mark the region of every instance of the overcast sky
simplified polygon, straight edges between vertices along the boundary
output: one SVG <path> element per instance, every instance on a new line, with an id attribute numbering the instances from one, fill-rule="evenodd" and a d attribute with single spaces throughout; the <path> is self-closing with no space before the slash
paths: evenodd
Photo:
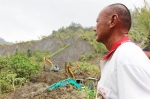
<path id="1" fill-rule="evenodd" d="M 135 4 L 136 7 L 141 7 L 143 4 L 143 0 L 0 0 L 0 37 L 10 42 L 36 40 L 40 37 L 42 36 L 46 36 L 51 34 L 53 30 L 57 30 L 63 26 L 65 27 L 70 25 L 72 21 L 73 22 L 78 23 L 85 27 L 94 26 L 95 26 L 97 17 L 102 8 L 110 4 L 115 3 L 122 3 L 126 5 L 129 9 L 133 9 Z"/>

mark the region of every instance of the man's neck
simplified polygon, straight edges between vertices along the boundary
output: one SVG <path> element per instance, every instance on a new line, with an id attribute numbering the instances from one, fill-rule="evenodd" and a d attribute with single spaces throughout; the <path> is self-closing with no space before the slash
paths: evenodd
<path id="1" fill-rule="evenodd" d="M 124 37 L 117 41 L 111 48 L 110 50 L 109 48 L 109 51 L 103 59 L 103 60 L 107 60 L 115 51 L 120 45 L 126 42 L 130 42 L 130 40 L 128 36 Z"/>
<path id="2" fill-rule="evenodd" d="M 121 36 L 111 36 L 111 38 L 107 40 L 108 41 L 104 43 L 104 44 L 108 50 L 110 50 L 114 44 L 122 38 L 127 37 L 129 35 L 125 34 Z"/>

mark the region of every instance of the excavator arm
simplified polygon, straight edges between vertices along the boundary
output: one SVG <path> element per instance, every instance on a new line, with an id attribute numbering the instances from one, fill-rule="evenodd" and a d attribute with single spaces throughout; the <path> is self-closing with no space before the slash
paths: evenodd
<path id="1" fill-rule="evenodd" d="M 75 77 L 72 71 L 68 65 L 67 61 L 66 63 L 65 61 L 65 66 L 66 78 L 70 77 L 68 76 L 70 75 L 74 80 L 75 78 Z"/>
<path id="2" fill-rule="evenodd" d="M 73 85 L 74 87 L 75 88 L 80 89 L 81 87 L 74 79 L 70 78 L 63 80 L 59 82 L 55 83 L 50 86 L 48 86 L 45 90 L 44 88 L 43 92 L 47 90 L 47 89 L 52 90 L 56 89 L 57 88 L 65 86 L 69 84 Z"/>
<path id="3" fill-rule="evenodd" d="M 51 60 L 45 57 L 43 59 L 44 69 L 46 66 L 46 62 L 48 62 L 52 65 L 51 66 L 50 70 L 52 70 L 54 66 Z"/>

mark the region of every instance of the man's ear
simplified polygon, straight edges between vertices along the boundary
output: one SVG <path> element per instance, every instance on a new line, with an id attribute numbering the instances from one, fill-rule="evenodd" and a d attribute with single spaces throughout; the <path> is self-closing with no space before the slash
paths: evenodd
<path id="1" fill-rule="evenodd" d="M 114 14 L 111 16 L 111 20 L 110 27 L 113 27 L 117 24 L 118 20 L 118 15 L 116 14 Z"/>

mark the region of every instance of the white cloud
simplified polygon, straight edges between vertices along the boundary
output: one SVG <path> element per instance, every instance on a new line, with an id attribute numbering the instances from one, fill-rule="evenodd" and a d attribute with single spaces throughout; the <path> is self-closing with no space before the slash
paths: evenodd
<path id="1" fill-rule="evenodd" d="M 0 0 L 0 37 L 4 38 L 7 41 L 14 41 L 12 42 L 19 41 L 24 41 L 36 39 L 42 35 L 47 35 L 51 34 L 52 30 L 57 30 L 63 26 L 65 27 L 69 25 L 70 25 L 71 22 L 79 23 L 84 26 L 94 26 L 96 22 L 95 21 L 100 10 L 104 7 L 112 3 L 122 3 L 126 5 L 129 9 L 134 8 L 134 3 L 136 6 L 140 6 L 143 2 L 143 0 L 130 0 L 130 2 L 127 0 L 76 0 Z"/>

